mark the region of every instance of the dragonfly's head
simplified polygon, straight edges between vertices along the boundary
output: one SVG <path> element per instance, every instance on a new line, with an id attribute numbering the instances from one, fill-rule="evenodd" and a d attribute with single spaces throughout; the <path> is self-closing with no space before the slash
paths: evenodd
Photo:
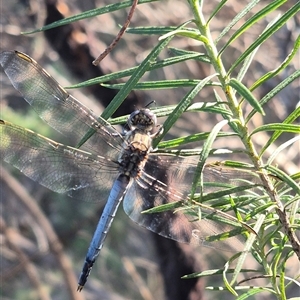
<path id="1" fill-rule="evenodd" d="M 157 126 L 157 119 L 155 114 L 148 109 L 146 108 L 144 109 L 137 110 L 130 114 L 130 115 L 127 122 L 130 129 L 131 130 L 138 129 L 146 132 L 150 132 L 153 128 Z"/>

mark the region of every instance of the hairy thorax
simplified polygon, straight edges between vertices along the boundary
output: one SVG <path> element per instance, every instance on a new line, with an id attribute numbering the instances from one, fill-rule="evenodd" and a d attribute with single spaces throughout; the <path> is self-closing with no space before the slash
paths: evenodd
<path id="1" fill-rule="evenodd" d="M 123 150 L 120 155 L 118 160 L 120 167 L 120 173 L 133 178 L 138 177 L 146 162 L 148 157 L 148 153 L 151 149 L 151 140 L 150 134 L 138 129 L 136 129 L 128 132 L 125 138 L 123 145 Z"/>

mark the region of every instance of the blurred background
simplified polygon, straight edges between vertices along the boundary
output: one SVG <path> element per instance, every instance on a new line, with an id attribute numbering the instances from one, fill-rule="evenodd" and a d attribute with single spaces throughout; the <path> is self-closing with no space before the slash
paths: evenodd
<path id="1" fill-rule="evenodd" d="M 179 244 L 157 236 L 131 222 L 120 208 L 85 289 L 81 294 L 71 293 L 81 270 L 87 248 L 103 208 L 103 203 L 95 204 L 76 201 L 50 191 L 27 178 L 6 163 L 1 162 L 0 182 L 1 214 L 1 299 L 177 299 L 235 299 L 229 294 L 203 291 L 203 287 L 210 284 L 199 280 L 181 280 L 179 276 L 211 268 L 222 268 L 228 254 L 202 247 Z M 19 50 L 31 56 L 63 86 L 69 86 L 105 74 L 118 71 L 138 65 L 158 41 L 158 36 L 145 36 L 125 34 L 115 49 L 96 67 L 91 63 L 112 41 L 127 17 L 128 9 L 84 20 L 44 32 L 28 35 L 21 35 L 21 31 L 29 31 L 67 16 L 113 3 L 109 1 L 87 0 L 83 1 L 73 0 L 9 0 L 1 3 L 1 50 Z M 293 18 L 270 39 L 261 46 L 243 82 L 248 88 L 262 75 L 280 65 L 290 51 L 299 33 L 300 14 Z M 49 128 L 41 121 L 13 87 L 1 69 L 0 117 L 63 143 L 63 138 Z M 166 0 L 138 5 L 130 26 L 177 26 L 193 17 L 186 1 Z M 299 100 L 300 89 L 299 79 L 279 94 L 265 107 L 266 116 L 255 115 L 250 126 L 254 128 L 264 123 L 279 122 L 295 109 Z M 190 89 L 179 88 L 167 90 L 132 92 L 114 116 L 127 114 L 155 100 L 158 106 L 177 104 Z M 147 81 L 180 78 L 201 79 L 215 72 L 210 65 L 194 61 L 179 64 L 147 73 L 143 78 Z M 167 139 L 205 131 L 209 132 L 220 119 L 217 115 L 205 113 L 186 113 L 178 121 L 169 133 Z M 82 89 L 71 90 L 70 93 L 99 115 L 118 91 L 96 86 Z M 250 45 L 264 29 L 270 20 L 264 19 L 235 42 L 223 55 L 226 69 Z M 222 30 L 249 1 L 229 0 L 210 25 L 213 37 L 217 37 Z M 299 145 L 294 144 L 276 163 L 289 175 L 299 170 Z M 280 82 L 300 67 L 299 55 L 287 69 L 255 91 L 256 98 L 260 99 Z M 183 38 L 174 38 L 169 46 L 200 52 L 204 51 L 202 44 Z M 204 88 L 195 100 L 201 102 L 215 102 L 212 88 Z M 204 10 L 208 18 L 216 5 L 216 1 L 204 1 Z M 274 16 L 287 11 L 296 1 L 291 0 L 274 12 Z M 229 140 L 218 139 L 214 146 L 227 148 Z M 255 141 L 260 148 L 267 137 L 263 133 Z M 249 15 L 259 11 L 268 1 L 263 1 Z M 289 267 L 293 274 L 298 265 L 292 261 Z M 169 56 L 167 48 L 158 58 L 162 59 Z M 231 140 L 230 147 L 239 147 L 239 141 Z M 234 32 L 235 26 L 228 35 L 220 45 L 224 44 Z M 255 261 L 249 257 L 248 267 L 254 267 Z M 260 294 L 258 299 L 271 299 L 269 295 Z M 212 284 L 222 280 L 221 276 L 212 278 Z M 44 230 L 50 223 L 54 232 Z M 49 232 L 54 240 L 49 241 Z M 163 123 L 164 119 L 159 119 L 159 124 Z M 194 146 L 201 148 L 200 142 Z"/>

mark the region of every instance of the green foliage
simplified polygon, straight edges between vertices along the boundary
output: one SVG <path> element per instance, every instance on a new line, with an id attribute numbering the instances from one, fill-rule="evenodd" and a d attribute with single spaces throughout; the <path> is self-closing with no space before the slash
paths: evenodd
<path id="1" fill-rule="evenodd" d="M 101 116 L 114 124 L 124 123 L 125 118 L 109 119 L 132 90 L 141 90 L 172 89 L 182 87 L 191 88 L 176 106 L 156 107 L 152 110 L 158 115 L 166 117 L 163 134 L 155 140 L 154 145 L 160 151 L 183 146 L 195 141 L 206 140 L 200 154 L 198 169 L 194 181 L 191 185 L 191 193 L 197 202 L 196 187 L 201 179 L 201 172 L 207 160 L 218 149 L 213 149 L 214 142 L 222 137 L 237 136 L 243 145 L 242 152 L 246 154 L 250 170 L 258 174 L 265 193 L 262 197 L 254 196 L 242 201 L 249 204 L 237 209 L 236 217 L 241 216 L 241 221 L 251 225 L 255 234 L 249 232 L 244 252 L 236 253 L 222 269 L 213 269 L 185 276 L 185 278 L 223 276 L 224 286 L 208 286 L 209 290 L 223 290 L 223 293 L 229 292 L 238 299 L 253 299 L 254 295 L 264 292 L 271 294 L 278 299 L 286 299 L 286 290 L 291 285 L 298 285 L 299 274 L 295 274 L 293 278 L 286 276 L 286 266 L 299 246 L 295 232 L 299 229 L 299 203 L 300 199 L 299 174 L 288 174 L 273 163 L 279 153 L 287 151 L 288 147 L 299 140 L 300 126 L 296 122 L 300 115 L 299 106 L 281 123 L 266 123 L 252 130 L 249 125 L 256 114 L 268 114 L 264 108 L 277 94 L 300 78 L 300 72 L 296 71 L 287 77 L 261 99 L 256 98 L 253 91 L 277 76 L 288 68 L 292 60 L 299 52 L 300 39 L 298 38 L 291 51 L 281 64 L 256 79 L 252 86 L 247 86 L 242 82 L 251 66 L 259 47 L 269 39 L 293 17 L 300 9 L 300 1 L 296 2 L 284 13 L 271 21 L 262 33 L 258 33 L 248 48 L 230 63 L 230 67 L 225 68 L 225 63 L 230 55 L 230 47 L 260 21 L 271 17 L 272 13 L 285 4 L 285 0 L 266 1 L 264 7 L 247 17 L 260 1 L 252 1 L 240 11 L 216 38 L 212 38 L 210 27 L 223 9 L 230 1 L 220 1 L 210 16 L 205 16 L 203 12 L 205 1 L 187 0 L 194 18 L 176 26 L 157 27 L 150 23 L 148 27 L 129 28 L 126 33 L 138 35 L 157 35 L 160 39 L 153 47 L 145 59 L 137 66 L 92 79 L 72 87 L 76 88 L 96 84 L 101 84 L 119 91 Z M 215 126 L 211 132 L 199 133 L 162 142 L 160 141 L 186 111 L 197 114 L 201 112 L 217 114 L 224 119 Z M 172 65 L 174 67 L 184 61 L 201 64 L 209 64 L 213 74 L 203 79 L 195 78 L 145 82 L 142 78 L 146 73 Z M 31 32 L 35 32 L 59 26 L 78 20 L 122 9 L 131 5 L 131 0 L 82 13 Z M 178 38 L 200 42 L 204 49 L 204 53 L 169 47 L 174 38 Z M 218 87 L 214 92 L 215 103 L 200 103 L 195 100 L 201 90 Z M 274 132 L 261 147 L 255 143 L 258 132 Z M 250 254 L 257 262 L 255 269 L 244 269 L 243 264 Z M 251 278 L 267 278 L 267 285 L 252 286 Z M 172 57 L 159 60 L 159 54 L 168 47 Z M 265 156 L 267 148 L 275 145 L 275 154 L 270 158 Z M 108 81 L 118 80 L 130 76 L 125 84 L 109 84 Z M 274 143 L 284 134 L 289 134 L 288 141 L 281 144 Z M 238 166 L 240 170 L 242 161 L 226 161 L 224 165 Z M 244 274 L 244 283 L 250 282 L 248 286 L 238 283 L 239 274 Z M 225 132 L 221 130 L 227 123 L 232 131 Z M 195 154 L 196 149 L 189 149 L 185 152 Z M 88 132 L 82 143 L 94 133 Z M 234 25 L 242 23 L 237 30 L 233 31 Z M 139 2 L 139 4 L 155 2 L 148 0 Z M 228 151 L 237 152 L 241 150 L 228 148 Z M 164 0 L 159 5 L 164 6 Z M 234 79 L 231 74 L 237 74 Z"/>

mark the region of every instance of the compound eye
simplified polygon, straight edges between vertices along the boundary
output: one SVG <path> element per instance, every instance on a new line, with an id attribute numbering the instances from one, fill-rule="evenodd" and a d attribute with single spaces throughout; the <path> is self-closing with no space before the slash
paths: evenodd
<path id="1" fill-rule="evenodd" d="M 131 114 L 128 119 L 128 126 L 129 126 L 131 130 L 135 128 L 148 132 L 152 130 L 156 125 L 157 119 L 156 120 L 156 115 L 148 109 L 140 109 L 142 110 L 137 110 L 132 113 Z"/>

